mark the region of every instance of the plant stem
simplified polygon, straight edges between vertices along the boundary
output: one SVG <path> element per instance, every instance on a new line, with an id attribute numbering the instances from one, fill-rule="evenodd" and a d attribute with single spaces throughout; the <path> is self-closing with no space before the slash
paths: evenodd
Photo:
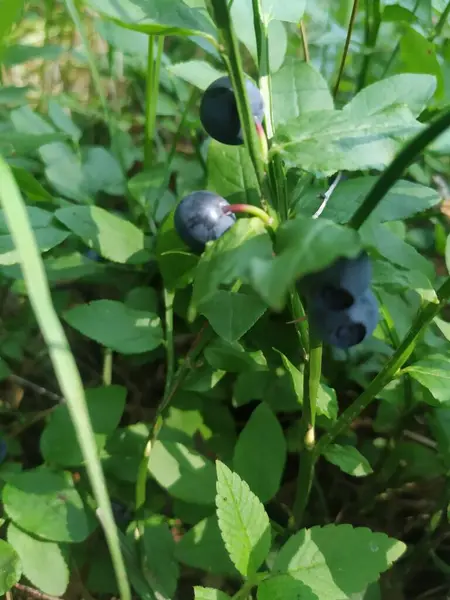
<path id="1" fill-rule="evenodd" d="M 377 41 L 381 20 L 380 0 L 366 0 L 365 21 L 365 47 L 366 49 L 370 48 L 371 52 L 375 48 Z M 369 69 L 369 67 L 373 54 L 372 53 L 365 53 L 363 59 L 362 64 L 357 83 L 356 91 L 360 91 L 365 86 Z M 372 19 L 370 17 L 370 10 L 371 6 L 373 10 Z"/>
<path id="2" fill-rule="evenodd" d="M 263 187 L 264 175 L 264 167 L 260 152 L 260 147 L 256 130 L 254 118 L 251 110 L 245 84 L 245 78 L 238 43 L 233 28 L 226 0 L 211 0 L 215 22 L 218 29 L 222 44 L 225 50 L 222 56 L 229 72 L 232 83 L 236 96 L 236 100 L 239 116 L 243 131 L 245 144 L 249 152 L 257 178 L 260 196 Z"/>
<path id="3" fill-rule="evenodd" d="M 348 28 L 347 33 L 343 54 L 341 60 L 338 76 L 334 89 L 333 94 L 334 98 L 336 98 L 338 92 L 341 79 L 344 69 L 347 56 L 352 34 L 357 12 L 359 0 L 354 0 Z"/>
<path id="4" fill-rule="evenodd" d="M 146 88 L 145 129 L 144 156 L 144 167 L 146 170 L 151 168 L 153 161 L 153 148 L 156 129 L 156 119 L 159 85 L 159 76 L 164 43 L 164 36 L 157 36 L 158 41 L 155 55 L 155 36 L 149 34 L 148 39 L 147 82 Z"/>
<path id="5" fill-rule="evenodd" d="M 317 396 L 320 383 L 322 360 L 322 344 L 309 329 L 309 360 L 305 363 L 303 385 L 303 409 L 300 427 L 302 445 L 299 460 L 299 471 L 297 485 L 296 497 L 293 510 L 295 528 L 300 528 L 303 520 L 304 514 L 308 501 L 314 476 L 315 423 Z"/>
<path id="6" fill-rule="evenodd" d="M 173 323 L 173 308 L 175 293 L 164 288 L 165 318 L 165 327 L 166 339 L 165 341 L 167 358 L 166 379 L 164 396 L 168 393 L 171 388 L 174 375 L 174 367 L 175 363 L 174 348 Z"/>
<path id="7" fill-rule="evenodd" d="M 405 146 L 377 180 L 366 197 L 363 203 L 356 211 L 349 221 L 349 226 L 357 229 L 361 227 L 386 194 L 399 178 L 407 167 L 413 162 L 423 149 L 432 142 L 450 126 L 450 109 L 447 110 L 430 122 L 430 124 L 418 134 Z"/>
<path id="8" fill-rule="evenodd" d="M 261 0 L 252 0 L 254 22 L 255 34 L 257 43 L 258 63 L 258 71 L 259 87 L 264 100 L 265 110 L 265 120 L 266 136 L 269 141 L 272 139 L 274 130 L 273 121 L 272 89 L 270 71 L 269 48 L 268 28 L 266 23 L 263 18 L 261 4 Z"/>
<path id="9" fill-rule="evenodd" d="M 300 20 L 299 27 L 301 35 L 302 46 L 303 50 L 304 61 L 307 63 L 311 62 L 310 61 L 310 55 L 308 41 L 306 28 L 305 24 L 303 20 Z"/>
<path id="10" fill-rule="evenodd" d="M 316 459 L 324 452 L 337 436 L 347 429 L 351 422 L 367 408 L 379 393 L 396 375 L 398 371 L 410 357 L 420 336 L 439 313 L 446 303 L 447 299 L 450 295 L 450 276 L 439 289 L 437 292 L 439 303 L 429 303 L 421 309 L 413 322 L 409 331 L 391 358 L 360 396 L 341 415 L 336 422 L 325 435 L 321 437 L 314 450 L 314 459 Z"/>
<path id="11" fill-rule="evenodd" d="M 440 17 L 438 22 L 435 27 L 432 36 L 430 36 L 429 40 L 432 41 L 441 34 L 442 31 L 450 16 L 450 0 L 449 1 L 446 6 Z"/>
<path id="12" fill-rule="evenodd" d="M 112 380 L 113 362 L 113 352 L 110 348 L 106 348 L 104 352 L 103 369 L 102 380 L 103 378 L 103 385 L 107 386 L 111 385 Z"/>
<path id="13" fill-rule="evenodd" d="M 249 214 L 258 218 L 262 220 L 267 226 L 271 226 L 273 223 L 273 218 L 260 208 L 252 205 L 244 204 L 233 204 L 225 207 L 224 212 L 227 213 L 240 213 Z"/>
<path id="14" fill-rule="evenodd" d="M 380 79 L 384 79 L 389 71 L 394 61 L 397 56 L 400 49 L 400 42 L 397 42 L 395 47 L 389 58 L 389 59 L 383 71 L 382 75 Z M 417 0 L 412 12 L 413 12 L 414 16 L 420 4 L 421 0 Z"/>
<path id="15" fill-rule="evenodd" d="M 135 503 L 135 509 L 137 513 L 142 509 L 146 501 L 146 489 L 148 470 L 148 465 L 150 454 L 159 434 L 162 424 L 162 415 L 170 403 L 176 392 L 191 368 L 192 363 L 207 343 L 212 333 L 210 329 L 209 336 L 205 334 L 209 323 L 205 323 L 194 340 L 183 362 L 174 376 L 170 378 L 170 385 L 167 384 L 168 379 L 166 379 L 166 388 L 162 400 L 157 408 L 152 423 L 143 456 L 139 464 L 138 473 L 136 484 Z M 139 534 L 142 535 L 142 527 L 138 526 Z M 166 316 L 166 327 L 167 325 L 167 320 L 171 321 L 171 317 Z"/>

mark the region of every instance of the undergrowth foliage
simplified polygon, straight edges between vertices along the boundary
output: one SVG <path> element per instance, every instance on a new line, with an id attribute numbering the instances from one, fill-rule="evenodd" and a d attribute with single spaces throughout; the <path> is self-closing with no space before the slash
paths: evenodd
<path id="1" fill-rule="evenodd" d="M 33 598 L 140 598 L 147 600 L 358 600 L 447 598 L 450 567 L 448 537 L 450 446 L 449 203 L 450 149 L 450 1 L 316 0 L 106 0 L 27 2 L 6 0 L 0 10 L 0 272 L 1 484 L 0 594 Z"/>

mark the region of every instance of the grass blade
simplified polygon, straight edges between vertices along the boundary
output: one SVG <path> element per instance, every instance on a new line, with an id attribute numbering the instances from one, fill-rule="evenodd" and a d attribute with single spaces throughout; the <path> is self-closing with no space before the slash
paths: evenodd
<path id="1" fill-rule="evenodd" d="M 41 332 L 48 347 L 50 356 L 61 391 L 67 402 L 69 410 L 76 432 L 78 441 L 84 457 L 87 471 L 97 503 L 103 515 L 102 523 L 110 552 L 122 600 L 130 600 L 130 590 L 121 550 L 104 477 L 98 456 L 93 432 L 87 410 L 83 386 L 79 372 L 62 326 L 54 308 L 42 260 L 20 191 L 9 167 L 2 157 L 0 157 L 0 198 L 9 230 L 20 256 L 20 262 L 30 301 Z"/>

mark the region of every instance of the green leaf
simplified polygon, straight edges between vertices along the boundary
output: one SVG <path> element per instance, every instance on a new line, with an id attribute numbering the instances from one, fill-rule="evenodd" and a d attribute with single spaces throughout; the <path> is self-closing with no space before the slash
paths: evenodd
<path id="1" fill-rule="evenodd" d="M 401 70 L 413 73 L 423 73 L 435 76 L 437 81 L 436 97 L 442 97 L 444 90 L 444 83 L 442 70 L 436 54 L 436 49 L 434 43 L 430 41 L 420 33 L 410 26 L 405 26 L 400 39 Z"/>
<path id="2" fill-rule="evenodd" d="M 401 220 L 409 218 L 438 204 L 441 200 L 436 190 L 420 184 L 404 180 L 398 180 L 383 198 L 369 218 L 371 223 Z M 341 224 L 347 223 L 356 210 L 362 203 L 377 179 L 373 176 L 365 176 L 340 182 L 322 213 L 321 217 L 334 221 Z M 312 217 L 322 202 L 319 196 L 321 190 L 312 186 L 299 200 L 295 206 L 296 213 Z"/>
<path id="3" fill-rule="evenodd" d="M 277 73 L 273 74 L 272 81 L 273 111 L 274 121 L 276 125 L 282 124 L 299 117 L 304 113 L 322 110 L 333 110 L 334 103 L 326 81 L 319 72 L 310 64 L 290 58 Z"/>
<path id="4" fill-rule="evenodd" d="M 106 148 L 100 147 L 89 147 L 85 153 L 83 167 L 83 176 L 86 181 L 85 183 L 91 195 L 94 195 L 101 191 L 113 196 L 124 196 L 126 189 L 126 181 L 119 162 Z"/>
<path id="5" fill-rule="evenodd" d="M 367 459 L 353 446 L 344 446 L 337 444 L 333 444 L 325 451 L 324 456 L 328 461 L 337 466 L 344 472 L 357 477 L 362 477 L 371 474 L 373 471 Z"/>
<path id="6" fill-rule="evenodd" d="M 212 588 L 207 588 L 195 586 L 194 589 L 195 596 L 194 600 L 231 600 L 230 596 L 216 589 Z"/>
<path id="7" fill-rule="evenodd" d="M 254 27 L 253 26 L 253 15 L 252 0 L 233 0 L 230 10 L 236 35 L 239 39 L 246 47 L 256 64 L 257 64 L 257 47 Z M 286 54 L 287 46 L 287 37 L 286 30 L 283 24 L 279 21 L 270 19 L 266 14 L 266 19 L 269 23 L 267 28 L 268 30 L 269 64 L 271 73 L 277 71 L 283 63 Z M 267 0 L 269 8 L 269 3 L 276 4 L 278 8 L 292 6 L 292 0 L 281 4 L 273 0 Z M 304 1 L 301 0 L 295 4 L 300 8 Z"/>
<path id="8" fill-rule="evenodd" d="M 219 527 L 229 555 L 236 567 L 243 576 L 250 577 L 255 574 L 268 555 L 271 544 L 271 533 L 269 519 L 260 500 L 251 491 L 248 484 L 221 462 L 217 460 L 217 489 L 216 502 Z"/>
<path id="9" fill-rule="evenodd" d="M 179 569 L 178 564 L 175 559 L 175 541 L 166 523 L 157 524 L 151 523 L 146 523 L 144 531 L 143 544 L 145 551 L 145 568 L 151 573 L 152 587 L 156 594 L 161 594 L 167 598 L 172 598 L 176 591 L 179 574 Z"/>
<path id="10" fill-rule="evenodd" d="M 76 143 L 82 138 L 82 131 L 78 128 L 70 117 L 55 100 L 51 99 L 48 104 L 48 115 L 57 128 L 71 137 Z"/>
<path id="11" fill-rule="evenodd" d="M 202 35 L 211 36 L 214 32 L 213 26 L 202 10 L 194 8 L 190 8 L 180 0 L 155 0 L 150 3 L 140 0 L 123 0 L 118 4 L 112 0 L 89 0 L 88 4 L 104 16 L 111 19 L 126 28 L 152 35 Z"/>
<path id="12" fill-rule="evenodd" d="M 23 193 L 27 195 L 28 198 L 34 202 L 48 202 L 53 203 L 54 201 L 53 197 L 45 189 L 35 178 L 31 173 L 24 169 L 19 167 L 12 167 L 12 171 L 19 187 Z"/>
<path id="13" fill-rule="evenodd" d="M 289 22 L 297 24 L 302 19 L 306 6 L 306 0 L 286 0 L 282 3 L 277 0 L 262 0 L 261 4 L 262 8 L 263 19 L 267 22 L 273 19 Z"/>
<path id="14" fill-rule="evenodd" d="M 388 569 L 406 550 L 406 545 L 381 533 L 375 533 L 366 528 L 354 528 L 349 525 L 329 525 L 303 530 L 291 537 L 281 549 L 275 560 L 273 571 L 275 575 L 279 574 L 286 582 L 286 575 L 299 583 L 298 593 L 301 598 L 320 598 L 320 600 L 341 600 L 353 593 L 361 591 L 370 583 L 377 580 L 380 574 Z M 298 596 L 294 596 L 295 585 L 292 581 L 291 594 L 286 596 L 286 600 L 292 600 Z M 303 595 L 305 585 L 310 595 Z M 265 600 L 270 596 L 266 595 L 261 597 Z M 263 582 L 260 587 L 264 588 L 266 584 Z"/>
<path id="15" fill-rule="evenodd" d="M 426 276 L 421 271 L 415 270 L 406 270 L 395 266 L 390 262 L 383 260 L 373 260 L 372 265 L 373 269 L 372 284 L 375 287 L 382 287 L 389 291 L 397 292 L 399 291 L 414 290 L 420 295 L 422 299 L 433 302 L 437 302 L 437 296 L 432 284 Z"/>
<path id="16" fill-rule="evenodd" d="M 236 474 L 249 484 L 250 488 L 259 498 L 264 503 L 273 498 L 279 489 L 286 461 L 287 453 L 286 443 L 281 426 L 272 411 L 265 403 L 261 403 L 253 412 L 249 420 L 239 436 L 235 449 L 233 461 L 233 468 Z"/>
<path id="17" fill-rule="evenodd" d="M 68 467 L 77 466 L 85 463 L 80 449 L 67 405 L 62 404 L 57 406 L 50 416 L 49 420 L 41 436 L 40 447 L 43 457 L 46 462 Z M 126 389 L 115 385 L 105 387 L 86 389 L 86 400 L 90 419 L 94 432 L 98 450 L 102 450 L 108 437 L 118 426 L 125 407 Z"/>
<path id="18" fill-rule="evenodd" d="M 11 544 L 19 556 L 24 575 L 33 585 L 46 594 L 58 596 L 62 595 L 66 591 L 69 581 L 69 570 L 60 547 L 56 543 L 40 540 L 27 534 L 10 522 L 7 533 L 8 542 Z"/>
<path id="19" fill-rule="evenodd" d="M 257 591 L 257 600 L 319 600 L 317 595 L 308 587 L 300 581 L 293 579 L 290 575 L 278 574 L 268 578 L 261 583 Z"/>
<path id="20" fill-rule="evenodd" d="M 68 232 L 52 227 L 42 227 L 34 231 L 38 247 L 41 253 L 44 253 L 59 245 L 69 236 Z M 20 256 L 18 250 L 15 249 L 11 235 L 7 234 L 8 235 L 0 235 L 0 265 L 6 266 L 20 263 Z"/>
<path id="21" fill-rule="evenodd" d="M 336 420 L 338 412 L 338 404 L 335 391 L 321 383 L 318 390 L 316 407 L 317 415 L 321 415 L 331 420 Z M 300 407 L 303 402 L 303 396 L 304 376 L 303 372 L 296 368 L 288 358 L 284 354 L 280 353 L 284 366 L 292 381 L 292 386 Z"/>
<path id="22" fill-rule="evenodd" d="M 208 190 L 215 192 L 227 199 L 230 204 L 243 203 L 258 206 L 260 205 L 260 198 L 258 192 L 258 185 L 255 172 L 247 149 L 243 146 L 228 146 L 212 140 L 209 145 L 208 150 L 207 161 L 208 181 L 207 186 Z"/>
<path id="23" fill-rule="evenodd" d="M 334 110 L 321 110 L 307 113 L 277 128 L 276 136 L 272 152 L 279 153 L 289 166 L 296 166 L 308 171 L 318 171 L 326 175 L 341 170 L 353 171 L 372 168 L 380 169 L 390 163 L 397 151 L 397 143 L 392 139 L 396 136 L 405 136 L 416 132 L 423 127 L 413 116 L 410 110 L 404 106 L 396 106 L 365 118 L 355 118 L 350 111 Z"/>
<path id="24" fill-rule="evenodd" d="M 74 543 L 83 541 L 90 534 L 86 513 L 81 499 L 73 484 L 70 474 L 65 474 L 61 472 L 53 472 L 45 466 L 35 470 L 13 475 L 9 479 L 3 490 L 3 502 L 6 513 L 21 529 L 50 541 Z"/>
<path id="25" fill-rule="evenodd" d="M 201 90 L 204 90 L 213 82 L 225 74 L 225 72 L 218 70 L 206 61 L 193 59 L 188 61 L 173 64 L 166 67 L 168 72 L 188 82 Z"/>
<path id="26" fill-rule="evenodd" d="M 354 118 L 362 118 L 374 115 L 396 105 L 406 105 L 414 116 L 419 116 L 433 96 L 436 89 L 436 76 L 424 74 L 402 73 L 374 83 L 361 90 L 344 108 L 344 112 L 350 112 Z"/>
<path id="27" fill-rule="evenodd" d="M 67 323 L 87 337 L 105 346 L 123 354 L 137 354 L 152 351 L 163 343 L 163 334 L 160 319 L 155 313 L 135 310 L 120 302 L 109 300 L 98 300 L 87 304 L 77 306 L 65 312 L 64 317 Z"/>
<path id="28" fill-rule="evenodd" d="M 360 233 L 365 246 L 369 248 L 373 248 L 377 253 L 390 262 L 403 268 L 415 271 L 419 271 L 431 281 L 435 279 L 434 272 L 434 266 L 411 245 L 403 240 L 386 224 L 373 224 L 367 221 L 360 229 Z"/>
<path id="29" fill-rule="evenodd" d="M 230 559 L 226 550 L 221 534 L 216 516 L 212 516 L 201 521 L 183 535 L 182 539 L 177 543 L 175 551 L 177 559 L 181 562 L 191 567 L 205 571 L 208 573 L 219 575 L 226 575 L 236 577 L 238 573 Z"/>
<path id="30" fill-rule="evenodd" d="M 173 217 L 175 211 L 171 211 L 160 227 L 158 231 L 156 243 L 156 257 L 160 271 L 166 287 L 171 290 L 186 287 L 192 280 L 194 270 L 198 262 L 198 257 L 190 252 L 179 237 L 174 227 Z"/>
<path id="31" fill-rule="evenodd" d="M 6 46 L 6 39 L 15 23 L 19 20 L 22 14 L 24 4 L 24 0 L 3 0 L 2 5 L 2 18 L 0 26 L 0 58 L 3 52 L 3 46 Z"/>
<path id="32" fill-rule="evenodd" d="M 440 403 L 445 403 L 450 402 L 450 383 L 449 356 L 440 354 L 434 354 L 414 363 L 403 370 L 429 390 L 433 397 Z"/>
<path id="33" fill-rule="evenodd" d="M 139 261 L 146 262 L 148 258 L 145 251 L 145 241 L 143 232 L 130 222 L 107 211 L 97 206 L 73 206 L 57 210 L 54 216 L 76 235 L 82 239 L 84 243 L 104 257 L 118 263 L 134 262 L 138 254 L 142 254 Z"/>
<path id="34" fill-rule="evenodd" d="M 261 351 L 250 352 L 245 350 L 245 348 L 237 342 L 230 344 L 218 339 L 211 342 L 204 351 L 205 357 L 209 364 L 215 369 L 231 372 L 238 372 L 254 370 L 264 370 L 267 366 L 266 359 Z"/>
<path id="35" fill-rule="evenodd" d="M 259 218 L 246 219 L 242 218 L 220 238 L 214 242 L 210 243 L 200 259 L 196 270 L 193 291 L 193 305 L 198 306 L 210 299 L 217 290 L 221 284 L 231 284 L 237 279 L 244 281 L 248 277 L 249 263 L 257 257 L 268 259 L 272 254 L 272 247 L 270 237 L 266 230 L 264 225 Z"/>
<path id="36" fill-rule="evenodd" d="M 286 222 L 278 228 L 276 236 L 276 248 L 277 256 L 264 259 L 255 256 L 250 264 L 252 286 L 270 306 L 277 310 L 283 309 L 286 296 L 292 285 L 303 276 L 323 269 L 339 257 L 354 257 L 358 255 L 361 249 L 358 233 L 354 231 L 324 219 L 312 219 L 298 216 L 296 219 Z"/>
<path id="37" fill-rule="evenodd" d="M 215 469 L 212 463 L 193 449 L 188 448 L 181 443 L 169 441 L 157 441 L 154 445 L 151 452 L 148 467 L 151 475 L 171 496 L 189 502 L 200 504 L 213 504 L 215 495 Z"/>
<path id="38" fill-rule="evenodd" d="M 217 290 L 210 298 L 207 302 L 201 304 L 199 308 L 199 312 L 204 315 L 215 332 L 225 341 L 232 343 L 240 339 L 256 322 L 266 311 L 266 305 L 259 298 L 254 295 L 246 294 L 238 292 L 234 293 L 226 290 Z"/>
<path id="39" fill-rule="evenodd" d="M 22 573 L 22 568 L 20 562 L 19 556 L 12 546 L 5 541 L 0 539 L 0 594 L 5 594 L 20 580 Z"/>
<path id="40" fill-rule="evenodd" d="M 105 457 L 102 461 L 103 467 L 117 479 L 123 481 L 136 483 L 139 467 L 147 442 L 150 433 L 149 426 L 142 422 L 124 428 L 120 428 L 115 431 L 107 441 L 104 453 Z"/>

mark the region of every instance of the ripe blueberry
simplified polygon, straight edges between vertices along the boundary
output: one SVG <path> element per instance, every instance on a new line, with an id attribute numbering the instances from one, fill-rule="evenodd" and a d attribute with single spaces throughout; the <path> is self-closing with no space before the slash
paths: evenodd
<path id="1" fill-rule="evenodd" d="M 332 310 L 341 310 L 350 307 L 356 299 L 359 296 L 369 287 L 372 275 L 372 269 L 370 259 L 366 252 L 362 252 L 359 256 L 353 259 L 343 258 L 339 259 L 329 267 L 320 272 L 311 274 L 304 278 L 304 292 L 310 296 L 315 296 L 320 295 L 324 303 Z"/>
<path id="2" fill-rule="evenodd" d="M 376 299 L 371 290 L 367 288 L 356 300 L 351 306 L 342 310 L 332 310 L 324 302 L 321 296 L 311 296 L 309 303 L 309 315 L 311 327 L 322 340 L 338 348 L 345 349 L 358 344 L 372 334 L 379 320 L 379 313 Z"/>
<path id="3" fill-rule="evenodd" d="M 231 81 L 228 76 L 223 76 L 212 83 L 205 91 L 202 98 L 200 108 L 200 119 L 203 126 L 207 133 L 214 139 L 224 144 L 231 145 L 239 145 L 243 144 L 243 136 L 234 92 Z M 262 96 L 258 88 L 250 80 L 246 80 L 245 84 L 252 112 L 256 123 L 260 124 L 262 122 L 264 113 L 264 104 Z"/>
<path id="4" fill-rule="evenodd" d="M 206 191 L 197 191 L 187 196 L 177 205 L 174 215 L 174 223 L 176 231 L 182 240 L 195 252 L 202 252 L 205 246 L 208 241 L 215 240 L 222 236 L 236 221 L 236 216 L 232 213 L 225 213 L 224 208 L 231 205 L 223 198 L 214 193 Z"/>

